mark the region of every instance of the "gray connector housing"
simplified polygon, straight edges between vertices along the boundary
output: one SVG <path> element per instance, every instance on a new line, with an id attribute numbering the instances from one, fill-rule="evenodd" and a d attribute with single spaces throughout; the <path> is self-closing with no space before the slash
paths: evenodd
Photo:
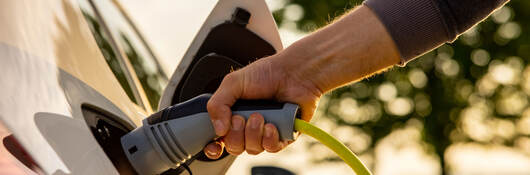
<path id="1" fill-rule="evenodd" d="M 122 147 L 131 164 L 140 175 L 146 175 L 159 174 L 169 169 L 178 167 L 203 149 L 206 145 L 217 137 L 207 111 L 150 125 L 146 118 L 143 121 L 143 126 L 137 128 L 121 138 Z M 246 110 L 240 111 L 233 111 L 233 114 L 241 115 L 247 119 L 251 114 L 256 112 L 262 114 L 266 123 L 271 123 L 275 125 L 279 132 L 281 140 L 288 141 L 294 140 L 294 121 L 298 111 L 298 105 L 289 103 L 285 103 L 281 109 Z"/>

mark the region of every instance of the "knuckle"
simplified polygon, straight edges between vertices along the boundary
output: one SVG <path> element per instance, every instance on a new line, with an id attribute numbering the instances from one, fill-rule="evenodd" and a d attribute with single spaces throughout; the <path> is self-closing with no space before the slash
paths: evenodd
<path id="1" fill-rule="evenodd" d="M 232 82 L 236 80 L 237 80 L 237 74 L 234 72 L 232 72 L 228 74 L 223 78 L 224 83 L 225 82 Z"/>
<path id="2" fill-rule="evenodd" d="M 219 106 L 216 100 L 212 98 L 213 99 L 210 99 L 207 103 L 207 111 L 210 112 L 214 113 L 217 112 L 217 111 L 219 107 Z"/>

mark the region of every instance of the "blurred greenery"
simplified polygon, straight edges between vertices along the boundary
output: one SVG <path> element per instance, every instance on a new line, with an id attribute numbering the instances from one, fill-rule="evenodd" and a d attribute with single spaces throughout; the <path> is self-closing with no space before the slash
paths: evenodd
<path id="1" fill-rule="evenodd" d="M 376 144 L 395 130 L 406 127 L 409 122 L 421 123 L 419 128 L 423 147 L 438 158 L 444 175 L 450 168 L 444 155 L 448 147 L 457 143 L 477 143 L 485 145 L 501 145 L 514 148 L 530 157 L 530 150 L 521 143 L 529 143 L 530 129 L 530 109 L 527 104 L 530 91 L 530 0 L 513 0 L 487 19 L 466 32 L 455 41 L 430 52 L 411 62 L 404 68 L 397 67 L 384 73 L 336 90 L 326 95 L 323 100 L 323 111 L 320 117 L 329 118 L 339 126 L 353 127 L 370 136 L 367 147 L 353 150 L 358 154 L 373 155 Z M 361 3 L 360 1 L 324 0 L 305 1 L 301 0 L 286 0 L 285 5 L 274 10 L 273 14 L 279 26 L 288 23 L 295 23 L 297 29 L 304 32 L 310 32 L 327 24 L 353 7 Z M 322 158 L 318 161 L 339 160 L 331 158 Z"/>

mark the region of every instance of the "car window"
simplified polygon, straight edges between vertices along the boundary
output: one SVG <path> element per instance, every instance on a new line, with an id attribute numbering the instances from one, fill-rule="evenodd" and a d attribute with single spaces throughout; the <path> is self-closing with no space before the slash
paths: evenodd
<path id="1" fill-rule="evenodd" d="M 88 1 L 80 0 L 79 2 L 81 10 L 92 33 L 101 52 L 110 68 L 117 79 L 119 83 L 129 98 L 135 103 L 140 105 L 139 96 L 138 94 L 135 94 L 130 82 L 127 78 L 127 70 L 124 64 L 120 61 L 118 56 L 119 52 L 111 43 L 111 39 L 108 34 L 105 30 L 103 24 L 98 19 L 90 5 Z"/>
<path id="2" fill-rule="evenodd" d="M 120 7 L 111 0 L 99 0 L 94 2 L 110 30 L 118 45 L 123 50 L 132 66 L 140 82 L 152 108 L 156 110 L 163 90 L 167 84 L 167 78 L 160 68 L 155 58 L 143 41 L 139 34 L 135 30 L 135 29 L 120 10 Z"/>

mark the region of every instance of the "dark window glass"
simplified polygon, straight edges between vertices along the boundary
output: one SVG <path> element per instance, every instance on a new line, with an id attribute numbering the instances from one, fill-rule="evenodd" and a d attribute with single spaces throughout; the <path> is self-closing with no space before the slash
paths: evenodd
<path id="1" fill-rule="evenodd" d="M 123 50 L 132 66 L 140 82 L 152 108 L 156 110 L 163 90 L 167 84 L 167 78 L 160 68 L 157 62 L 147 46 L 144 43 L 142 39 L 128 20 L 123 14 L 118 5 L 113 3 L 111 0 L 97 0 L 99 1 L 94 1 L 98 9 L 110 30 L 118 45 Z"/>
<path id="2" fill-rule="evenodd" d="M 117 56 L 119 52 L 113 48 L 111 44 L 111 40 L 107 33 L 104 30 L 103 26 L 95 15 L 88 2 L 80 1 L 80 6 L 83 14 L 86 20 L 100 50 L 110 68 L 128 97 L 134 102 L 138 104 L 138 100 L 133 93 L 133 90 L 128 81 L 126 75 L 124 67 Z"/>
<path id="3" fill-rule="evenodd" d="M 136 47 L 131 40 L 132 38 L 127 37 L 127 35 L 123 34 L 119 37 L 121 37 L 122 46 L 128 58 L 132 65 L 142 86 L 153 109 L 157 109 L 159 100 L 164 89 L 167 84 L 167 79 L 161 71 L 153 60 L 155 59 L 148 54 L 140 53 L 138 48 L 143 47 L 138 43 L 136 43 L 140 46 Z"/>

